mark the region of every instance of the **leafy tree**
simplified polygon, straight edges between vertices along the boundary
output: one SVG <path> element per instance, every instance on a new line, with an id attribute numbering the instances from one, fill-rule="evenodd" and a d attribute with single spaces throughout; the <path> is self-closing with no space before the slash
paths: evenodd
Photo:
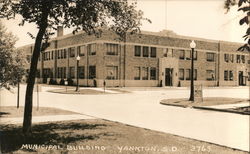
<path id="1" fill-rule="evenodd" d="M 139 31 L 139 27 L 144 19 L 142 16 L 144 14 L 140 11 L 136 11 L 136 3 L 131 4 L 126 0 L 14 0 L 0 0 L 0 17 L 10 18 L 14 18 L 16 14 L 21 15 L 23 19 L 21 25 L 22 25 L 26 22 L 36 24 L 39 30 L 35 38 L 35 44 L 31 61 L 30 69 L 25 99 L 25 109 L 23 127 L 24 134 L 29 134 L 31 131 L 32 107 L 32 94 L 34 86 L 36 70 L 40 51 L 45 49 L 49 44 L 48 42 L 49 36 L 53 34 L 51 30 L 56 30 L 57 26 L 61 25 L 67 28 L 74 27 L 73 33 L 82 30 L 89 34 L 94 34 L 98 36 L 101 34 L 102 28 L 106 28 L 108 27 L 113 30 L 120 36 L 124 36 L 128 31 L 132 33 Z"/>
<path id="2" fill-rule="evenodd" d="M 225 10 L 226 8 L 228 12 L 232 6 L 237 5 L 238 5 L 238 11 L 244 11 L 242 12 L 246 15 L 241 19 L 240 18 L 239 24 L 241 25 L 245 24 L 249 25 L 249 26 L 244 36 L 243 37 L 246 42 L 247 43 L 243 45 L 243 46 L 238 49 L 239 51 L 243 51 L 245 50 L 250 52 L 250 26 L 249 22 L 250 18 L 250 0 L 225 0 L 225 6 L 224 4 Z"/>
<path id="3" fill-rule="evenodd" d="M 25 68 L 26 62 L 25 54 L 14 47 L 16 40 L 17 40 L 15 36 L 14 36 L 10 33 L 6 32 L 6 29 L 0 20 L 0 68 L 0 90 L 3 86 L 4 87 L 9 90 L 9 85 L 16 85 L 26 73 Z"/>

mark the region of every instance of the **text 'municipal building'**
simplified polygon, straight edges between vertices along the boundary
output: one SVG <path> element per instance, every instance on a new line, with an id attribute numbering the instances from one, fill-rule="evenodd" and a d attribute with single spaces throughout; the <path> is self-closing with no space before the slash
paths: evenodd
<path id="1" fill-rule="evenodd" d="M 58 28 L 58 36 L 50 41 L 50 46 L 43 52 L 40 55 L 38 66 L 37 77 L 39 82 L 44 82 L 48 83 L 51 79 L 58 83 L 63 79 L 72 79 L 76 84 L 77 66 L 76 56 L 80 55 L 79 68 L 79 80 L 80 86 L 93 86 L 102 87 L 105 80 L 106 86 L 135 87 L 178 86 L 189 86 L 190 82 L 191 54 L 190 43 L 193 39 L 196 44 L 194 55 L 194 74 L 195 84 L 201 84 L 205 86 L 240 86 L 249 85 L 250 69 L 250 57 L 248 52 L 240 52 L 236 50 L 243 44 L 230 42 L 209 40 L 205 39 L 187 37 L 177 35 L 170 31 L 152 32 L 142 32 L 141 34 L 127 35 L 126 42 L 119 41 L 118 36 L 109 31 L 104 31 L 101 37 L 90 36 L 82 32 L 75 34 L 63 35 L 63 28 Z M 29 54 L 30 56 L 33 50 L 33 45 L 28 45 L 20 48 Z"/>

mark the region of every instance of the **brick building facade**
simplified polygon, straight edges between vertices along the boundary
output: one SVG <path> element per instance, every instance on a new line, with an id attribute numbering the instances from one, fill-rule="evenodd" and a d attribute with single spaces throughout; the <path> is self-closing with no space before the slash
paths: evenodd
<path id="1" fill-rule="evenodd" d="M 250 57 L 248 52 L 243 52 L 235 51 L 243 44 L 229 42 L 209 40 L 198 38 L 193 38 L 171 34 L 164 31 L 158 33 L 148 32 L 142 32 L 141 34 L 127 35 L 126 42 L 121 42 L 115 34 L 109 31 L 104 31 L 101 37 L 90 36 L 82 32 L 74 35 L 63 35 L 61 28 L 58 36 L 50 41 L 50 45 L 45 51 L 40 54 L 37 74 L 38 82 L 44 82 L 48 83 L 50 79 L 56 80 L 58 84 L 61 79 L 71 79 L 76 83 L 77 70 L 76 61 L 76 57 L 80 55 L 79 68 L 79 80 L 80 86 L 95 86 L 102 87 L 105 80 L 107 86 L 119 86 L 123 87 L 138 86 L 150 87 L 161 86 L 189 86 L 190 82 L 191 50 L 189 45 L 192 39 L 196 44 L 194 58 L 194 74 L 195 84 L 201 84 L 205 86 L 240 86 L 249 85 L 250 67 Z M 31 55 L 33 49 L 33 45 L 28 45 L 20 48 Z"/>

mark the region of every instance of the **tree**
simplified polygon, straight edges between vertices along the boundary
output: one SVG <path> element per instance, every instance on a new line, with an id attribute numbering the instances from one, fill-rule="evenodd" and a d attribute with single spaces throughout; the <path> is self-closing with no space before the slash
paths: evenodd
<path id="1" fill-rule="evenodd" d="M 14 36 L 10 33 L 6 32 L 6 29 L 0 20 L 0 68 L 0 89 L 3 87 L 7 89 L 9 89 L 9 85 L 15 85 L 19 83 L 21 79 L 25 74 L 26 73 L 25 68 L 26 63 L 27 63 L 25 56 L 25 54 L 19 50 L 15 49 L 14 45 L 15 45 L 16 40 L 17 40 L 15 36 Z"/>
<path id="2" fill-rule="evenodd" d="M 239 24 L 241 25 L 245 24 L 249 25 L 249 26 L 244 36 L 243 37 L 246 42 L 243 46 L 238 49 L 240 51 L 245 51 L 245 50 L 249 52 L 250 52 L 250 26 L 249 22 L 250 18 L 250 0 L 225 0 L 225 4 L 224 6 L 228 13 L 228 11 L 229 11 L 231 7 L 238 4 L 238 11 L 243 11 L 244 15 L 244 16 L 241 20 L 240 18 Z"/>
<path id="3" fill-rule="evenodd" d="M 101 34 L 102 28 L 107 27 L 115 31 L 118 35 L 123 34 L 125 30 L 133 32 L 138 31 L 143 15 L 141 11 L 136 11 L 136 4 L 129 4 L 127 0 L 14 0 L 1 0 L 0 5 L 0 17 L 10 18 L 14 18 L 16 14 L 21 15 L 23 19 L 21 25 L 22 25 L 26 22 L 36 24 L 39 30 L 35 38 L 35 43 L 32 56 L 25 99 L 25 108 L 23 126 L 23 132 L 26 136 L 31 132 L 32 104 L 33 91 L 38 60 L 41 51 L 49 45 L 48 40 L 53 33 L 50 31 L 56 30 L 58 25 L 62 25 L 66 28 L 74 27 L 73 33 L 82 30 L 89 34 L 94 34 L 98 36 Z M 123 28 L 117 28 L 122 24 Z"/>

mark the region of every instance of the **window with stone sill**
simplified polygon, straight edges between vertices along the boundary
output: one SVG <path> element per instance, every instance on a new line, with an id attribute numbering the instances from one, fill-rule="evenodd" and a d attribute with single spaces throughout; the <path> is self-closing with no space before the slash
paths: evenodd
<path id="1" fill-rule="evenodd" d="M 140 80 L 140 67 L 134 67 L 134 80 Z"/>
<path id="2" fill-rule="evenodd" d="M 106 50 L 107 55 L 118 55 L 118 52 L 119 48 L 118 44 L 106 43 L 106 47 L 107 51 Z"/>

